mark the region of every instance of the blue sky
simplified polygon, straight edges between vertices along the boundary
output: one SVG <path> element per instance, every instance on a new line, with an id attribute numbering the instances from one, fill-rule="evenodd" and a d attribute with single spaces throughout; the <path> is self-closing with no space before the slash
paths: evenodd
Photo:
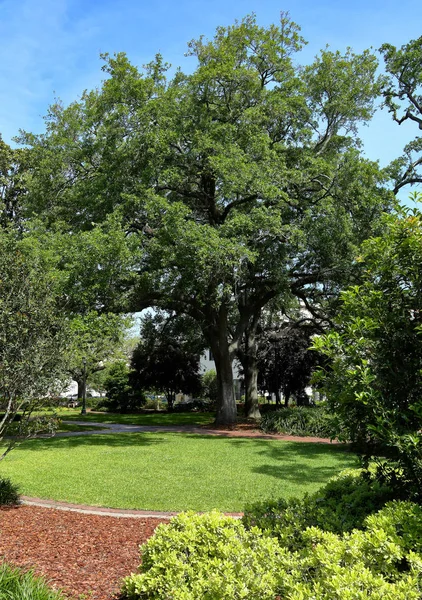
<path id="1" fill-rule="evenodd" d="M 260 24 L 266 25 L 277 21 L 281 10 L 290 12 L 290 17 L 302 27 L 302 34 L 309 43 L 298 59 L 303 63 L 309 62 L 318 51 L 327 44 L 334 50 L 351 46 L 356 52 L 368 47 L 378 48 L 384 41 L 399 46 L 422 34 L 422 2 L 418 0 L 372 0 L 338 1 L 285 0 L 281 3 L 274 0 L 177 0 L 157 0 L 153 2 L 140 0 L 0 0 L 0 133 L 8 144 L 20 128 L 35 132 L 43 131 L 43 116 L 56 96 L 66 103 L 78 98 L 84 89 L 90 89 L 98 85 L 102 79 L 100 53 L 125 51 L 133 63 L 140 65 L 150 61 L 158 50 L 168 62 L 189 71 L 189 59 L 185 58 L 186 42 L 202 34 L 211 38 L 217 25 L 227 25 L 254 11 Z M 385 165 L 399 154 L 405 142 L 417 134 L 414 128 L 395 125 L 387 113 L 377 115 L 369 127 L 364 128 L 361 134 L 367 156 Z"/>

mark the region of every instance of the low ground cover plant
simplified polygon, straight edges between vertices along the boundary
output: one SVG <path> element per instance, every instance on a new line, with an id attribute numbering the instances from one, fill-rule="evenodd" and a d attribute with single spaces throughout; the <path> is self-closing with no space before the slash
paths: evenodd
<path id="1" fill-rule="evenodd" d="M 263 414 L 260 425 L 262 430 L 267 433 L 282 433 L 290 435 L 305 436 L 313 436 L 327 438 L 335 438 L 338 433 L 338 421 L 334 415 L 329 413 L 325 405 L 313 407 L 298 407 L 286 408 L 276 411 L 269 411 Z"/>
<path id="2" fill-rule="evenodd" d="M 0 600 L 65 600 L 63 595 L 59 592 L 50 589 L 44 579 L 36 576 L 30 571 L 24 572 L 4 563 L 0 565 Z"/>
<path id="3" fill-rule="evenodd" d="M 206 514 L 183 513 L 174 518 L 169 525 L 160 525 L 153 536 L 142 548 L 142 564 L 139 572 L 126 578 L 123 585 L 123 596 L 131 600 L 136 600 L 140 598 L 183 600 L 198 599 L 216 599 L 235 600 L 243 598 L 250 600 L 273 600 L 277 585 L 279 564 L 287 558 L 287 554 L 274 539 L 264 536 L 256 527 L 248 531 L 240 521 L 214 511 Z"/>

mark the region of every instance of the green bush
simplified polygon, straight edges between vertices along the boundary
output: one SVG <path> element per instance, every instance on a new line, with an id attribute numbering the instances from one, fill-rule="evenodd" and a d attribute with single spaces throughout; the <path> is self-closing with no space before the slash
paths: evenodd
<path id="1" fill-rule="evenodd" d="M 256 528 L 248 531 L 244 527 L 240 521 L 214 511 L 206 514 L 183 513 L 173 518 L 169 525 L 160 525 L 154 534 L 141 549 L 142 561 L 139 574 L 133 574 L 124 580 L 123 591 L 124 597 L 133 600 L 144 598 L 160 600 L 210 600 L 214 599 L 235 600 L 241 599 L 256 600 L 273 600 L 278 586 L 280 565 L 287 565 L 291 562 L 288 553 L 280 548 L 276 540 L 263 536 Z"/>
<path id="2" fill-rule="evenodd" d="M 420 600 L 422 588 L 422 557 L 421 553 L 422 510 L 419 506 L 408 502 L 392 502 L 376 514 L 366 519 L 364 531 L 355 530 L 341 537 L 314 527 L 308 529 L 303 533 L 304 549 L 295 555 L 295 564 L 282 579 L 282 586 L 279 592 L 285 600 L 310 600 L 316 598 L 320 600 L 353 600 L 357 599 L 386 600 Z"/>
<path id="3" fill-rule="evenodd" d="M 7 478 L 0 478 L 0 506 L 9 505 L 15 505 L 20 503 L 20 497 L 19 490 L 18 486 L 14 484 Z"/>
<path id="4" fill-rule="evenodd" d="M 304 407 L 286 408 L 279 410 L 266 412 L 262 417 L 260 425 L 262 430 L 267 433 L 282 433 L 290 435 L 305 436 L 312 436 L 330 438 L 336 437 L 338 433 L 338 426 L 336 417 L 328 412 L 325 406 L 319 406 L 315 407 Z"/>
<path id="5" fill-rule="evenodd" d="M 389 503 L 377 513 L 368 517 L 363 524 L 363 530 L 355 530 L 340 535 L 314 527 L 298 529 L 303 526 L 299 522 L 289 535 L 301 535 L 302 547 L 294 553 L 272 538 L 263 536 L 257 528 L 247 529 L 238 521 L 215 512 L 203 515 L 188 513 L 182 514 L 172 520 L 169 525 L 160 525 L 153 536 L 142 548 L 142 563 L 139 573 L 126 578 L 123 587 L 124 597 L 130 600 L 218 600 L 224 599 L 273 600 L 276 596 L 288 600 L 421 600 L 422 585 L 422 507 L 409 502 L 395 501 Z"/>
<path id="6" fill-rule="evenodd" d="M 43 578 L 35 577 L 31 571 L 27 572 L 23 572 L 18 569 L 9 566 L 6 563 L 0 564 L 0 600 L 64 600 L 63 594 L 50 589 Z"/>
<path id="7" fill-rule="evenodd" d="M 365 471 L 345 471 L 338 476 L 330 480 L 328 484 L 313 494 L 307 494 L 302 498 L 296 498 L 265 501 L 254 504 L 246 508 L 243 519 L 244 525 L 248 528 L 257 527 L 270 536 L 276 536 L 282 544 L 290 550 L 300 549 L 304 543 L 302 534 L 307 527 L 318 527 L 326 531 L 338 534 L 350 531 L 355 528 L 362 528 L 366 517 L 372 513 L 378 510 L 395 497 L 395 492 L 388 486 L 377 481 L 373 475 Z"/>

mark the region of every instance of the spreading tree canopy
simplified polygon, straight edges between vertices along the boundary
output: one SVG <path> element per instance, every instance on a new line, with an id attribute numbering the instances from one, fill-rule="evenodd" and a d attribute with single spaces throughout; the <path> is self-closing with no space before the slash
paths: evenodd
<path id="1" fill-rule="evenodd" d="M 100 89 L 86 92 L 80 101 L 63 108 L 59 103 L 50 108 L 45 135 L 23 135 L 22 140 L 31 148 L 33 169 L 25 212 L 40 215 L 48 226 L 61 221 L 68 230 L 89 232 L 112 214 L 118 218 L 129 242 L 139 244 L 139 259 L 131 272 L 137 278 L 130 282 L 130 309 L 138 310 L 151 306 L 191 316 L 201 329 L 215 359 L 219 394 L 217 422 L 231 424 L 237 419 L 233 387 L 232 360 L 246 330 L 254 346 L 253 332 L 263 307 L 275 297 L 296 295 L 314 313 L 323 299 L 331 298 L 350 277 L 356 246 L 371 233 L 380 213 L 388 204 L 388 195 L 381 190 L 382 177 L 376 165 L 361 157 L 356 127 L 370 119 L 379 87 L 376 75 L 377 60 L 368 50 L 361 54 L 322 51 L 309 66 L 299 66 L 293 59 L 304 43 L 297 26 L 283 14 L 279 25 L 261 28 L 252 15 L 229 27 L 219 27 L 213 40 L 191 40 L 188 54 L 196 60 L 196 68 L 188 75 L 177 69 L 173 76 L 160 54 L 141 71 L 123 54 L 104 57 L 106 78 Z"/>

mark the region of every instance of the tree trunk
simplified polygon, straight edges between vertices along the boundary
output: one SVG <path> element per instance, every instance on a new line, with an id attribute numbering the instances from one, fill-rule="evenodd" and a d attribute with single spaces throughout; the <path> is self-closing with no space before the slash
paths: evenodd
<path id="1" fill-rule="evenodd" d="M 216 326 L 206 330 L 206 336 L 210 344 L 216 368 L 217 382 L 217 409 L 215 422 L 217 425 L 232 426 L 236 425 L 237 421 L 237 410 L 234 389 L 234 382 L 232 364 L 233 358 L 230 351 L 229 344 L 228 318 L 226 309 L 223 306 L 215 317 Z"/>
<path id="2" fill-rule="evenodd" d="M 255 331 L 256 327 L 253 327 L 245 332 L 245 351 L 243 365 L 245 381 L 245 402 L 244 413 L 247 418 L 258 420 L 262 417 L 259 410 L 258 395 L 258 389 L 257 385 L 258 379 L 257 352 L 257 348 Z"/>
<path id="3" fill-rule="evenodd" d="M 217 378 L 217 410 L 215 423 L 218 425 L 232 426 L 236 424 L 237 420 L 237 410 L 234 391 L 234 383 L 232 365 L 232 359 L 229 354 L 228 343 L 226 349 L 221 349 L 217 354 L 213 351 L 216 368 Z"/>

